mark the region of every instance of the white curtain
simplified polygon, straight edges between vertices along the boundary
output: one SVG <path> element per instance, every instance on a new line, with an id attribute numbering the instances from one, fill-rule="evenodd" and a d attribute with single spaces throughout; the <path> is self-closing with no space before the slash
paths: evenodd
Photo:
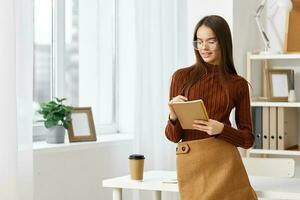
<path id="1" fill-rule="evenodd" d="M 2 27 L 0 31 L 0 90 L 1 94 L 0 103 L 2 107 L 0 114 L 1 131 L 0 148 L 0 156 L 1 160 L 0 171 L 0 199 L 11 200 L 28 200 L 33 199 L 32 176 L 32 129 L 31 113 L 32 91 L 32 49 L 32 20 L 32 1 L 10 1 L 0 0 L 0 23 Z"/>
<path id="2" fill-rule="evenodd" d="M 182 36 L 184 36 L 186 30 L 184 29 L 185 23 L 184 18 L 178 19 L 182 14 L 183 8 L 179 8 L 180 1 L 168 0 L 136 0 L 136 17 L 137 71 L 135 101 L 136 101 L 135 108 L 136 113 L 135 118 L 135 134 L 136 142 L 135 151 L 145 155 L 145 170 L 175 170 L 176 166 L 175 151 L 176 145 L 166 139 L 164 132 L 168 117 L 169 87 L 172 73 L 178 68 L 181 62 L 184 63 L 186 56 L 181 47 L 184 42 Z M 142 191 L 140 194 L 135 194 L 135 199 L 150 199 L 151 194 Z M 178 194 L 174 193 L 163 193 L 163 199 L 178 199 Z"/>
<path id="3" fill-rule="evenodd" d="M 0 132 L 1 136 L 0 143 L 0 156 L 1 160 L 0 171 L 0 199 L 13 200 L 17 200 L 17 134 L 16 123 L 17 119 L 16 112 L 16 90 L 15 83 L 16 79 L 15 66 L 15 31 L 14 1 L 8 1 L 0 0 L 0 23 L 2 27 L 0 30 L 0 89 L 1 94 L 0 103 L 2 108 L 0 114 L 1 131 Z"/>
<path id="4" fill-rule="evenodd" d="M 136 134 L 137 142 L 136 150 L 144 153 L 146 158 L 145 163 L 147 169 L 159 169 L 168 168 L 170 169 L 174 167 L 174 150 L 170 142 L 165 139 L 164 132 L 164 128 L 168 114 L 167 110 L 169 82 L 173 69 L 177 66 L 176 59 L 177 42 L 176 5 L 176 1 L 168 0 L 169 1 L 151 0 L 136 0 L 137 38 L 137 67 L 136 90 Z M 164 160 L 160 159 L 164 154 Z"/>
<path id="5" fill-rule="evenodd" d="M 135 107 L 136 113 L 135 124 L 136 142 L 135 151 L 145 155 L 145 170 L 175 170 L 175 149 L 176 145 L 167 140 L 165 136 L 164 131 L 168 116 L 168 111 L 169 87 L 172 73 L 179 67 L 179 63 L 185 59 L 184 54 L 179 55 L 181 41 L 179 41 L 179 35 L 182 36 L 178 16 L 179 12 L 178 1 L 170 0 L 160 1 L 162 0 L 136 0 L 136 10 L 137 62 L 136 95 L 136 103 Z M 139 199 L 146 199 L 144 197 Z"/>
<path id="6" fill-rule="evenodd" d="M 17 139 L 18 149 L 17 153 L 18 161 L 17 165 L 18 179 L 18 200 L 32 200 L 34 195 L 33 194 L 33 160 L 32 137 L 32 118 L 33 114 L 32 110 L 33 94 L 33 22 L 33 0 L 18 0 L 15 5 L 16 11 L 15 13 L 16 17 L 16 77 L 17 111 Z"/>

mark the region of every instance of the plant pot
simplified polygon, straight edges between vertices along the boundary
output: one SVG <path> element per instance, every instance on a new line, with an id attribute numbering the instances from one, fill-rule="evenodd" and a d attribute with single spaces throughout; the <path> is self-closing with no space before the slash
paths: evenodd
<path id="1" fill-rule="evenodd" d="M 55 126 L 50 128 L 49 128 L 46 135 L 46 139 L 47 143 L 56 144 L 60 143 L 64 143 L 65 135 L 65 128 L 62 126 Z"/>

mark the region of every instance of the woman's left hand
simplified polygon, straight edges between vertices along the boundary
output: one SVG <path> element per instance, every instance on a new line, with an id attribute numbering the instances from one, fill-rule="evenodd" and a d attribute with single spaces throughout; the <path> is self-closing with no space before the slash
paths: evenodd
<path id="1" fill-rule="evenodd" d="M 207 120 L 209 121 L 199 120 L 194 120 L 194 124 L 193 125 L 194 129 L 199 130 L 205 132 L 210 135 L 215 135 L 219 134 L 223 131 L 224 125 L 224 124 L 218 121 L 211 119 Z"/>

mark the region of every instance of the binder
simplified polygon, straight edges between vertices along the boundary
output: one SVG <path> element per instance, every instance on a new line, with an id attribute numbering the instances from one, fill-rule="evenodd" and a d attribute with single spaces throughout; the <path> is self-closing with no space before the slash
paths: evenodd
<path id="1" fill-rule="evenodd" d="M 252 107 L 252 114 L 253 130 L 255 138 L 255 143 L 253 148 L 256 149 L 262 149 L 262 107 Z"/>
<path id="2" fill-rule="evenodd" d="M 298 112 L 297 108 L 291 108 L 285 107 L 287 108 L 282 107 L 278 107 L 277 117 L 278 125 L 278 130 L 277 128 L 278 134 L 278 139 L 277 137 L 278 145 L 278 149 L 280 150 L 284 150 L 289 149 L 298 148 L 298 125 L 297 121 L 298 117 Z"/>
<path id="3" fill-rule="evenodd" d="M 277 108 L 275 107 L 270 107 L 270 112 L 269 110 L 270 114 L 269 116 L 270 122 L 269 120 L 270 124 L 270 129 L 269 127 L 270 133 L 270 149 L 275 150 L 277 149 Z"/>
<path id="4" fill-rule="evenodd" d="M 263 137 L 263 141 L 262 148 L 264 149 L 268 149 L 270 148 L 269 131 L 269 107 L 263 107 L 262 110 L 262 114 L 263 122 L 262 127 Z"/>

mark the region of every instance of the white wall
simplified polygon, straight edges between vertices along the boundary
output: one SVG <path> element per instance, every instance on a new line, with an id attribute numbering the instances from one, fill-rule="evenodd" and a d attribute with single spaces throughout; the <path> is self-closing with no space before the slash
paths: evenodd
<path id="1" fill-rule="evenodd" d="M 193 49 L 192 44 L 194 28 L 198 21 L 205 16 L 210 15 L 220 15 L 226 20 L 230 27 L 232 32 L 233 18 L 233 0 L 228 0 L 224 1 L 214 0 L 207 1 L 201 0 L 188 0 L 187 3 L 187 41 L 188 63 L 191 64 L 195 63 L 195 58 Z"/>
<path id="2" fill-rule="evenodd" d="M 247 51 L 250 51 L 258 49 L 263 46 L 263 44 L 259 36 L 255 22 L 254 15 L 255 15 L 255 11 L 259 5 L 260 1 L 235 0 L 234 0 L 233 7 L 233 24 L 232 29 L 233 45 L 233 53 L 235 66 L 238 72 L 238 73 L 246 77 L 246 57 Z"/>
<path id="3" fill-rule="evenodd" d="M 188 0 L 187 3 L 187 41 L 188 63 L 193 64 L 195 61 L 194 54 L 192 46 L 192 40 L 194 28 L 197 22 L 203 17 L 207 15 L 219 15 L 223 17 L 227 22 L 231 30 L 233 41 L 233 48 L 234 60 L 238 73 L 246 77 L 246 55 L 247 51 L 260 47 L 261 43 L 255 24 L 254 15 L 257 5 L 261 2 L 257 1 L 237 0 L 230 0 L 222 1 L 214 0 L 210 1 Z"/>
<path id="4" fill-rule="evenodd" d="M 34 152 L 34 189 L 35 187 L 34 199 L 39 200 L 102 200 L 112 199 L 112 190 L 107 188 L 102 188 L 102 180 L 108 178 L 124 175 L 129 173 L 128 156 L 132 153 L 132 140 L 128 141 L 99 144 L 96 148 L 94 144 L 92 148 L 82 148 L 75 150 L 64 150 L 52 151 L 42 150 Z M 131 192 L 126 190 L 123 197 L 127 199 L 132 199 Z"/>

